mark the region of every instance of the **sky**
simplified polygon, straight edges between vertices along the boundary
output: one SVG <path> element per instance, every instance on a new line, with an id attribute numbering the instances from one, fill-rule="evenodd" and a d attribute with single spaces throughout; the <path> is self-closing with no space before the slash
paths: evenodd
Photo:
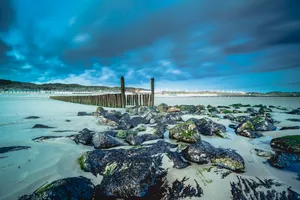
<path id="1" fill-rule="evenodd" d="M 170 90 L 222 90 L 266 92 L 273 91 L 300 91 L 300 0 L 266 0 L 262 1 L 236 0 L 219 1 L 213 0 L 62 0 L 0 0 L 0 78 L 26 82 L 43 83 L 76 83 L 86 85 L 97 85 L 118 86 L 121 75 L 125 77 L 126 86 L 150 87 L 150 78 L 154 76 L 157 89 Z"/>

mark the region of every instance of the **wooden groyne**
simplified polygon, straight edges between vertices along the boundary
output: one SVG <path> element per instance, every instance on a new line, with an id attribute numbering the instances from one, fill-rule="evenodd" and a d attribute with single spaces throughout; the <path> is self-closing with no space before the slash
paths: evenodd
<path id="1" fill-rule="evenodd" d="M 120 108 L 124 108 L 127 106 L 154 106 L 154 80 L 152 77 L 151 82 L 151 95 L 150 93 L 146 93 L 126 94 L 125 91 L 125 84 L 124 77 L 121 77 L 120 81 L 121 85 L 121 93 L 113 94 L 91 95 L 85 95 L 75 96 L 71 95 L 67 96 L 50 96 L 51 100 L 52 99 L 68 102 L 83 104 L 89 105 L 93 105 L 107 107 Z"/>

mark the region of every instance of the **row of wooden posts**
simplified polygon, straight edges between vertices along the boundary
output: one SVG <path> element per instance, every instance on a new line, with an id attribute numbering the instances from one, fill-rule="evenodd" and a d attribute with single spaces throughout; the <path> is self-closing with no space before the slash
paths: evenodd
<path id="1" fill-rule="evenodd" d="M 154 106 L 154 80 L 155 79 L 151 78 L 151 94 L 147 93 L 135 94 L 125 94 L 125 84 L 124 77 L 121 77 L 120 81 L 121 83 L 121 93 L 115 94 L 92 95 L 88 96 L 50 96 L 51 99 L 59 100 L 68 102 L 84 104 L 90 105 L 94 105 L 108 107 L 121 108 L 125 108 L 127 104 L 128 105 L 133 106 Z"/>

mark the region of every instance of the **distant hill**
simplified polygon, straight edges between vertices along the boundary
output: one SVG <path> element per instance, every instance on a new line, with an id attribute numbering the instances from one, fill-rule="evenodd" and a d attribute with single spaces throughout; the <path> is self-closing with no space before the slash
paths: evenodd
<path id="1" fill-rule="evenodd" d="M 21 82 L 8 80 L 0 79 L 0 90 L 4 91 L 11 90 L 34 90 L 55 91 L 69 91 L 82 92 L 86 92 L 105 91 L 120 91 L 120 87 L 97 86 L 87 86 L 76 84 L 63 84 L 59 83 L 43 84 L 37 84 L 25 82 Z M 134 91 L 138 89 L 141 90 L 145 90 L 147 89 L 140 88 L 126 87 L 126 91 Z"/>

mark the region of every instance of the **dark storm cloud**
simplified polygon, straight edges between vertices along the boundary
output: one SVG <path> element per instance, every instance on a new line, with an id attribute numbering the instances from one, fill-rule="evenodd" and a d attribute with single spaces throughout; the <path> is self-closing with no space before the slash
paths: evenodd
<path id="1" fill-rule="evenodd" d="M 14 11 L 12 7 L 12 0 L 1 0 L 0 3 L 0 31 L 6 31 L 10 26 L 13 21 L 15 16 Z"/>
<path id="2" fill-rule="evenodd" d="M 97 27 L 89 27 L 83 26 L 82 30 L 88 30 L 91 35 L 92 40 L 89 44 L 82 47 L 70 49 L 65 51 L 64 58 L 66 62 L 76 63 L 91 57 L 109 58 L 122 56 L 125 52 L 145 47 L 152 44 L 158 40 L 165 37 L 172 37 L 173 49 L 169 52 L 172 60 L 177 63 L 178 67 L 193 67 L 201 65 L 201 63 L 209 61 L 219 61 L 221 57 L 233 54 L 249 53 L 266 50 L 278 46 L 286 49 L 285 45 L 295 45 L 299 43 L 300 23 L 299 12 L 297 12 L 300 3 L 296 0 L 281 1 L 275 0 L 248 2 L 233 1 L 218 4 L 214 1 L 205 2 L 203 1 L 188 1 L 159 10 L 156 12 L 144 15 L 121 26 L 98 31 Z M 119 11 L 114 14 L 122 15 L 126 22 L 126 15 L 122 12 L 133 12 L 129 6 L 133 1 L 128 4 L 124 3 L 120 6 L 114 2 L 109 4 L 110 11 Z M 192 44 L 201 43 L 212 48 L 217 47 L 221 51 L 215 57 L 211 54 L 201 54 L 196 50 L 200 47 L 191 47 Z M 91 22 L 103 17 L 100 13 L 101 8 L 94 7 L 92 15 L 87 18 Z M 201 36 L 191 39 L 189 34 L 194 31 L 204 28 L 204 32 Z M 242 41 L 235 43 L 240 37 Z M 75 30 L 81 30 L 78 26 Z M 273 70 L 277 69 L 274 65 Z"/>

